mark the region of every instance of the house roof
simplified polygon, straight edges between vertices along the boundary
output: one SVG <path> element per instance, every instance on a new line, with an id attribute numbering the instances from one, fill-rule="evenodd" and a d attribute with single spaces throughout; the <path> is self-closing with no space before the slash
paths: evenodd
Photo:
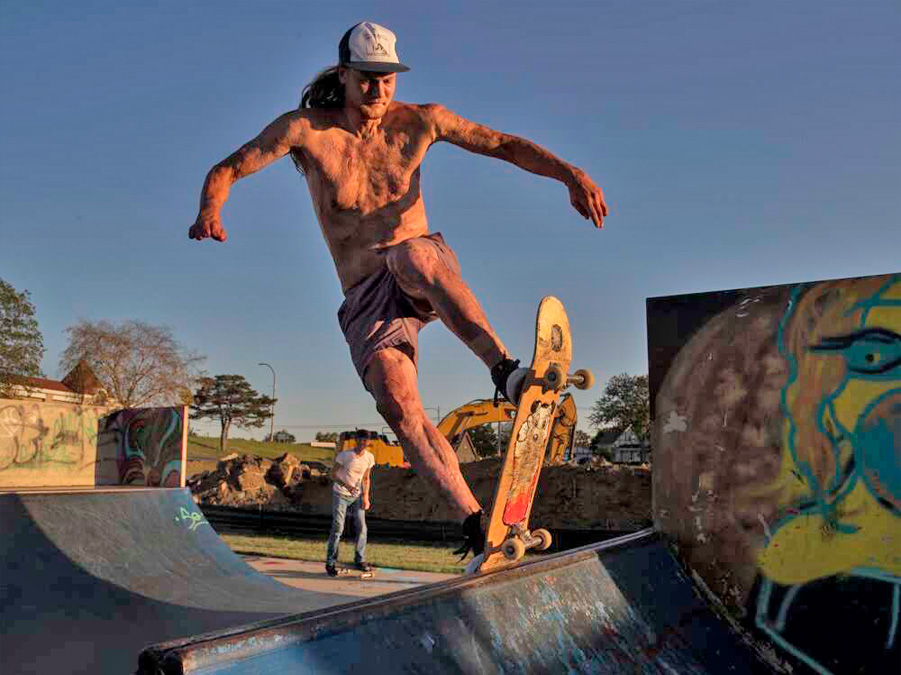
<path id="1" fill-rule="evenodd" d="M 597 443 L 601 445 L 611 444 L 618 439 L 622 432 L 618 430 L 614 429 L 608 430 L 603 430 L 598 438 Z"/>
<path id="2" fill-rule="evenodd" d="M 75 393 L 73 390 L 62 382 L 44 378 L 30 377 L 22 377 L 18 379 L 24 386 L 34 388 L 58 391 L 69 393 Z"/>
<path id="3" fill-rule="evenodd" d="M 82 360 L 60 381 L 35 377 L 20 377 L 20 382 L 27 387 L 76 394 L 93 394 L 102 389 L 102 385 L 86 362 Z"/>
<path id="4" fill-rule="evenodd" d="M 62 383 L 75 392 L 86 394 L 92 394 L 104 388 L 85 360 L 81 360 L 70 373 L 63 378 Z"/>

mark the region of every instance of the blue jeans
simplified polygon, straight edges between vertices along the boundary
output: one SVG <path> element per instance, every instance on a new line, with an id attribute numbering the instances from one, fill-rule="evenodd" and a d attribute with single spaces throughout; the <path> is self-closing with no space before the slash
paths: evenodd
<path id="1" fill-rule="evenodd" d="M 355 562 L 359 563 L 365 561 L 365 549 L 367 541 L 367 530 L 362 493 L 356 498 L 343 496 L 333 491 L 332 524 L 331 531 L 328 543 L 326 564 L 333 567 L 337 561 L 339 543 L 344 530 L 346 515 L 349 507 L 355 519 L 356 531 Z"/>

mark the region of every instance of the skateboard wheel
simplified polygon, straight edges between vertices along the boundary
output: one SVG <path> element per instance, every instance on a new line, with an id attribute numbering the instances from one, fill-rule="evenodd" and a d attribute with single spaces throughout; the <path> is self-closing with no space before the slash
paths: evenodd
<path id="1" fill-rule="evenodd" d="M 583 390 L 592 388 L 594 385 L 594 377 L 592 372 L 587 369 L 580 369 L 575 372 L 573 378 L 580 378 L 574 382 L 577 389 Z"/>
<path id="2" fill-rule="evenodd" d="M 544 380 L 549 387 L 553 389 L 558 389 L 562 387 L 565 381 L 565 374 L 558 364 L 550 364 L 547 369 L 544 376 Z"/>
<path id="3" fill-rule="evenodd" d="M 515 561 L 523 557 L 525 550 L 525 545 L 519 538 L 512 538 L 507 540 L 502 544 L 501 549 L 503 554 L 508 560 Z"/>
<path id="4" fill-rule="evenodd" d="M 536 547 L 535 545 L 536 550 L 541 551 L 547 550 L 552 545 L 552 537 L 549 531 L 542 528 L 532 532 L 532 538 L 538 540 Z"/>

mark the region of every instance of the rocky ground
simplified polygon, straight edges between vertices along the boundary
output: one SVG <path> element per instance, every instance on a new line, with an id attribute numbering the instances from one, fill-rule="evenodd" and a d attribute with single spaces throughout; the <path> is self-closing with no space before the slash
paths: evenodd
<path id="1" fill-rule="evenodd" d="M 633 530 L 649 525 L 651 517 L 651 472 L 647 466 L 633 467 L 613 464 L 600 460 L 583 466 L 562 465 L 545 467 L 539 480 L 538 492 L 533 509 L 533 520 L 549 528 Z M 265 509 L 324 515 L 331 513 L 331 486 L 327 477 L 328 466 L 314 462 L 303 463 L 290 453 L 272 460 L 250 455 L 233 454 L 218 461 L 215 469 L 196 474 L 188 480 L 188 486 L 199 503 L 240 507 L 261 506 Z M 401 520 L 446 521 L 453 520 L 444 503 L 435 497 L 428 484 L 409 469 L 376 467 L 372 473 L 371 517 Z M 501 464 L 497 458 L 461 465 L 465 478 L 486 511 L 490 509 Z"/>

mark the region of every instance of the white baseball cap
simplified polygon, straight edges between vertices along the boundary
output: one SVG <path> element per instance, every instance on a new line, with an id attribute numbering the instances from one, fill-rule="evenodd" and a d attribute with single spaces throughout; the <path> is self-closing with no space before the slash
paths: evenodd
<path id="1" fill-rule="evenodd" d="M 348 30 L 342 38 L 339 44 L 339 65 L 362 71 L 386 73 L 409 71 L 409 67 L 399 62 L 395 47 L 397 38 L 393 32 L 382 26 L 369 22 L 361 22 Z"/>

